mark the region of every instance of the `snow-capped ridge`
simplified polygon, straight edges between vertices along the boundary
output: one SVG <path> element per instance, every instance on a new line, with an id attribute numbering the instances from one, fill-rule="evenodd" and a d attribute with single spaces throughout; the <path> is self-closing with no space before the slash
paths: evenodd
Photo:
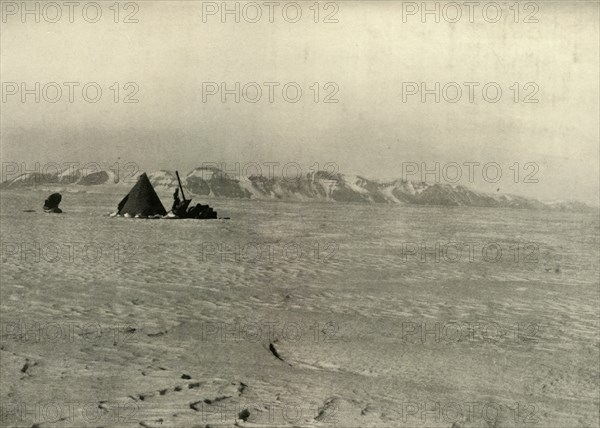
<path id="1" fill-rule="evenodd" d="M 338 172 L 314 171 L 296 179 L 283 177 L 250 176 L 239 179 L 228 174 L 214 166 L 200 166 L 180 176 L 187 195 L 208 198 L 267 199 L 275 200 L 379 203 L 417 205 L 468 206 L 510 208 L 545 209 L 568 211 L 588 211 L 594 209 L 583 203 L 572 201 L 553 201 L 544 203 L 535 199 L 516 195 L 483 193 L 461 185 L 436 183 L 416 182 L 399 179 L 382 181 L 367 178 L 357 175 L 346 175 Z M 117 186 L 130 187 L 135 183 L 141 171 L 122 171 L 120 176 L 111 170 L 87 171 L 72 169 L 52 173 L 28 172 L 0 183 L 2 189 L 36 187 L 42 189 L 59 187 L 65 189 L 82 186 L 101 189 L 107 186 Z M 179 186 L 174 171 L 160 170 L 148 173 L 150 181 L 157 191 L 172 192 Z"/>

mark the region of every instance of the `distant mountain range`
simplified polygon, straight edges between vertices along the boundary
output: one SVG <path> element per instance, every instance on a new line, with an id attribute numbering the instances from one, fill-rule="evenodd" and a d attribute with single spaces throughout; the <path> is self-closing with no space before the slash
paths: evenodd
<path id="1" fill-rule="evenodd" d="M 181 177 L 185 190 L 196 196 L 208 198 L 219 197 L 229 198 L 295 201 L 315 201 L 381 203 L 415 205 L 466 206 L 573 211 L 593 211 L 597 210 L 581 202 L 570 201 L 542 202 L 533 198 L 504 194 L 489 194 L 473 190 L 461 185 L 415 182 L 405 180 L 379 181 L 357 176 L 320 171 L 309 173 L 297 179 L 281 177 L 250 176 L 240 179 L 231 176 L 214 167 L 199 167 Z M 79 170 L 71 170 L 58 174 L 26 173 L 0 183 L 0 189 L 13 189 L 39 187 L 51 189 L 62 188 L 83 188 L 97 185 L 101 188 L 117 186 L 126 189 L 134 185 L 135 179 L 119 180 L 113 171 L 105 170 L 87 174 Z M 158 192 L 172 192 L 179 186 L 174 172 L 162 170 L 148 174 L 151 182 Z"/>

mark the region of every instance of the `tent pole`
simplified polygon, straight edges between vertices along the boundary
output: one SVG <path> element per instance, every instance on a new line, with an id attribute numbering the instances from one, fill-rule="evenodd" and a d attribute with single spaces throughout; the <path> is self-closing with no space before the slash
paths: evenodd
<path id="1" fill-rule="evenodd" d="M 178 171 L 176 171 L 176 175 L 179 185 L 183 200 L 186 200 L 183 190 L 182 184 L 180 179 Z"/>

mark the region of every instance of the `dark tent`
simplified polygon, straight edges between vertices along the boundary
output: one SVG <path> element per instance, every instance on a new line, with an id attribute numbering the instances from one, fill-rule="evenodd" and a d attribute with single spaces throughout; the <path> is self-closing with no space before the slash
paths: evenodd
<path id="1" fill-rule="evenodd" d="M 145 172 L 139 177 L 137 182 L 127 195 L 118 205 L 118 215 L 142 216 L 142 217 L 158 215 L 164 216 L 167 213 L 153 187 L 150 182 Z"/>

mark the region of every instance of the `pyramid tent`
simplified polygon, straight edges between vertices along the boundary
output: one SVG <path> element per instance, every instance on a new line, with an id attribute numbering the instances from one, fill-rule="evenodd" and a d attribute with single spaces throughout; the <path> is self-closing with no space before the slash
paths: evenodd
<path id="1" fill-rule="evenodd" d="M 118 204 L 118 215 L 124 215 L 128 214 L 135 217 L 136 215 L 143 216 L 166 215 L 167 213 L 145 172 L 138 179 L 137 183 L 134 186 L 121 202 Z"/>

